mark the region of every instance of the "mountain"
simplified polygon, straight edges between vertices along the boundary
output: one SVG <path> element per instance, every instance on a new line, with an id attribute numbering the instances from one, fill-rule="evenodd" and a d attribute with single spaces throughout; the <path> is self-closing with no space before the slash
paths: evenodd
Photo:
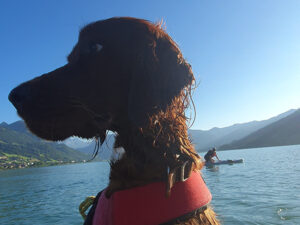
<path id="1" fill-rule="evenodd" d="M 8 125 L 6 122 L 2 122 L 0 125 L 0 126 L 5 127 L 9 126 Z"/>
<path id="2" fill-rule="evenodd" d="M 97 158 L 101 160 L 110 160 L 113 155 L 115 154 L 113 149 L 115 138 L 113 134 L 108 134 L 105 141 L 98 151 Z M 80 147 L 75 149 L 83 153 L 88 154 L 91 158 L 93 154 L 95 149 L 96 142 L 93 140 L 90 144 L 84 147 Z"/>
<path id="3" fill-rule="evenodd" d="M 221 146 L 243 138 L 260 129 L 264 127 L 290 115 L 296 111 L 296 109 L 292 109 L 288 111 L 266 120 L 260 121 L 253 121 L 245 123 L 237 124 L 230 126 L 222 128 L 213 128 L 207 131 L 201 130 L 189 130 L 189 133 L 197 151 L 207 151 L 210 147 L 215 147 L 219 148 Z"/>
<path id="4" fill-rule="evenodd" d="M 224 145 L 220 147 L 221 150 L 232 149 L 254 148 L 261 147 L 279 146 L 286 145 L 293 145 L 300 144 L 300 108 L 298 110 L 287 116 L 254 132 L 247 136 L 239 140 L 233 142 L 229 144 Z"/>
<path id="5" fill-rule="evenodd" d="M 36 165 L 51 164 L 67 162 L 75 162 L 82 161 L 88 159 L 88 156 L 63 144 L 53 142 L 45 141 L 35 136 L 29 132 L 25 125 L 23 121 L 18 121 L 12 124 L 2 123 L 0 125 L 0 167 L 11 166 L 16 165 L 18 168 L 21 164 L 24 167 L 31 165 Z"/>
<path id="6" fill-rule="evenodd" d="M 75 149 L 84 148 L 88 146 L 92 143 L 93 143 L 93 139 L 84 139 L 77 137 L 73 136 L 73 137 L 68 138 L 65 140 L 60 143 L 62 143 L 66 145 L 71 148 Z"/>

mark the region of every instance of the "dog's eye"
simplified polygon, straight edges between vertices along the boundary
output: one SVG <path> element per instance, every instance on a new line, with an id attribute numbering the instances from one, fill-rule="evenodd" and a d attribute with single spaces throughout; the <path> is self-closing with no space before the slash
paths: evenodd
<path id="1" fill-rule="evenodd" d="M 95 45 L 94 43 L 91 47 L 92 52 L 100 52 L 102 50 L 103 46 L 101 44 L 97 43 Z"/>

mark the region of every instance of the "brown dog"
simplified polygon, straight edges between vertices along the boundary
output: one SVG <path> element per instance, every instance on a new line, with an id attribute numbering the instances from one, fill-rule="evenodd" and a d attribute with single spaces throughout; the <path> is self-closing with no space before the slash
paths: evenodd
<path id="1" fill-rule="evenodd" d="M 133 18 L 113 18 L 89 24 L 80 31 L 79 40 L 68 57 L 68 63 L 64 66 L 20 85 L 10 93 L 9 98 L 31 131 L 40 137 L 49 140 L 62 140 L 74 135 L 85 138 L 97 138 L 103 143 L 108 129 L 117 133 L 115 146 L 124 148 L 125 152 L 121 159 L 111 164 L 110 181 L 104 195 L 107 200 L 126 190 L 153 185 L 163 183 L 165 196 L 161 197 L 162 201 L 175 200 L 184 196 L 193 199 L 185 189 L 176 188 L 189 182 L 192 173 L 199 173 L 202 163 L 188 137 L 185 113 L 189 103 L 190 94 L 194 79 L 190 65 L 185 61 L 177 45 L 160 26 L 147 21 Z M 204 205 L 200 205 L 188 213 L 183 211 L 173 218 L 167 216 L 156 221 L 155 224 L 218 224 L 215 214 L 206 201 Z M 138 218 L 138 210 L 144 207 L 138 206 L 135 211 L 128 211 L 126 207 L 117 212 L 124 212 L 129 217 Z M 176 207 L 185 209 L 186 198 L 181 205 L 169 204 L 171 214 Z M 154 195 L 153 199 L 161 193 L 148 193 L 149 189 L 145 195 L 149 196 Z M 205 186 L 203 190 L 196 190 L 195 196 L 205 192 Z M 161 207 L 163 203 L 157 202 L 155 208 Z M 129 208 L 135 206 L 134 199 L 131 205 L 127 203 Z M 137 221 L 134 224 L 150 223 Z M 133 224 L 131 221 L 123 224 Z M 174 196 L 177 189 L 179 194 Z M 164 211 L 166 207 L 158 210 Z M 197 176 L 197 181 L 202 182 Z"/>

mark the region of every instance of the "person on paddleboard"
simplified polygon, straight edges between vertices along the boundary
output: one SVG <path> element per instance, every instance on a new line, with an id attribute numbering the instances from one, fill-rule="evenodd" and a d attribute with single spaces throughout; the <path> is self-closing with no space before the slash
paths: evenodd
<path id="1" fill-rule="evenodd" d="M 216 148 L 213 148 L 207 152 L 204 157 L 205 161 L 208 162 L 213 163 L 216 161 L 212 158 L 215 157 L 219 160 L 219 159 L 216 153 Z"/>

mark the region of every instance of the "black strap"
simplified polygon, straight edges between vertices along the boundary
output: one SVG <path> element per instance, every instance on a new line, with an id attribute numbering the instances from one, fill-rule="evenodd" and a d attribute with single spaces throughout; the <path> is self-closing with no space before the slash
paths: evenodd
<path id="1" fill-rule="evenodd" d="M 87 215 L 87 217 L 84 223 L 84 225 L 92 225 L 93 221 L 93 219 L 97 205 L 99 199 L 103 191 L 103 190 L 99 192 L 96 197 L 91 208 L 90 209 Z"/>
<path id="2" fill-rule="evenodd" d="M 178 224 L 182 223 L 204 211 L 207 209 L 207 205 L 203 206 L 202 207 L 195 210 L 189 213 L 188 213 L 176 218 L 164 223 L 158 224 L 161 225 L 171 225 Z"/>

